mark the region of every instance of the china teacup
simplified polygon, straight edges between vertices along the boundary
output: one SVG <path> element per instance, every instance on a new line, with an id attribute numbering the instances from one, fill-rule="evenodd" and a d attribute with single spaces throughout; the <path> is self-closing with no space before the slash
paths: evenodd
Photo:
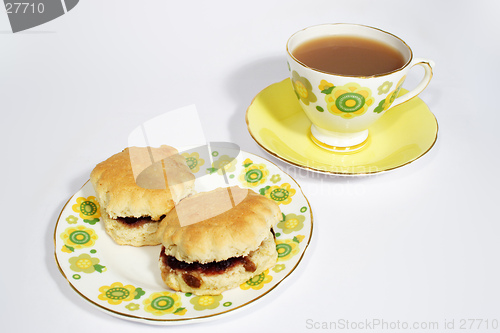
<path id="1" fill-rule="evenodd" d="M 318 146 L 333 151 L 345 152 L 360 149 L 367 141 L 370 126 L 390 108 L 405 102 L 416 96 L 425 89 L 432 77 L 433 61 L 414 57 L 411 49 L 403 40 L 390 33 L 371 27 L 354 24 L 324 24 L 310 27 L 297 32 L 290 37 L 287 43 L 287 57 L 293 88 L 301 106 L 312 123 L 311 128 L 311 138 Z M 358 41 L 376 43 L 392 52 L 396 52 L 401 59 L 392 64 L 382 58 L 369 59 L 373 53 L 366 53 L 369 61 L 348 55 L 344 60 L 332 58 L 331 64 L 341 65 L 338 69 L 325 69 L 324 64 L 316 65 L 314 57 L 318 54 L 312 43 L 323 46 L 329 43 L 336 46 L 347 41 L 357 46 Z M 424 77 L 414 89 L 404 95 L 397 97 L 409 70 L 416 65 L 421 65 L 425 70 Z M 363 65 L 371 61 L 376 68 L 372 69 L 367 68 L 365 73 L 354 70 L 348 66 L 349 61 L 355 61 L 350 66 L 358 67 L 356 61 L 362 61 Z M 310 59 L 305 60 L 308 53 Z"/>

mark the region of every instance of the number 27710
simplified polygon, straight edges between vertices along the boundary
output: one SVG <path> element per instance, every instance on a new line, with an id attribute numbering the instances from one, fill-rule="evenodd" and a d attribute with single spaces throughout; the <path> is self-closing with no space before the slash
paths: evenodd
<path id="1" fill-rule="evenodd" d="M 8 14 L 19 14 L 26 13 L 39 14 L 43 13 L 45 9 L 43 3 L 37 3 L 39 4 L 31 3 L 5 3 L 5 6 Z"/>

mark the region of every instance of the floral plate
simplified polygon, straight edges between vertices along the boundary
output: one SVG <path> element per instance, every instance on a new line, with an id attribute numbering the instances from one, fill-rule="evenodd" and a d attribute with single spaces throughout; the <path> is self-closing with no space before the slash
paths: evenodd
<path id="1" fill-rule="evenodd" d="M 163 325 L 190 323 L 217 318 L 254 303 L 275 288 L 292 273 L 300 262 L 311 239 L 313 218 L 310 205 L 296 182 L 274 164 L 258 156 L 241 151 L 199 149 L 183 153 L 191 170 L 196 176 L 196 188 L 197 192 L 210 190 L 217 187 L 237 185 L 251 189 L 276 201 L 282 210 L 282 219 L 275 228 L 278 256 L 278 263 L 272 268 L 240 285 L 217 296 L 197 296 L 192 294 L 172 291 L 162 282 L 158 265 L 160 246 L 133 247 L 117 245 L 106 233 L 100 219 L 100 209 L 92 186 L 89 181 L 67 202 L 58 219 L 54 234 L 55 258 L 61 272 L 75 291 L 86 300 L 101 310 L 124 319 L 152 324 Z"/>

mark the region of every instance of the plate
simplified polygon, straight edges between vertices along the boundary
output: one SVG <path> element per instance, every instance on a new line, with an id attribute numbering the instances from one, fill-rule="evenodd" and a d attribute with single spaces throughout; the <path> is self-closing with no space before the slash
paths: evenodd
<path id="1" fill-rule="evenodd" d="M 267 295 L 285 280 L 299 265 L 312 236 L 313 218 L 310 205 L 297 183 L 288 175 L 268 160 L 244 151 L 215 150 L 201 149 L 183 153 L 191 170 L 196 176 L 196 191 L 201 192 L 224 186 L 236 185 L 251 189 L 276 201 L 282 212 L 282 219 L 275 228 L 278 254 L 278 262 L 274 267 L 251 279 L 234 289 L 224 292 L 218 296 L 201 296 L 173 291 L 163 283 L 158 266 L 160 246 L 133 247 L 117 245 L 106 233 L 100 219 L 100 209 L 91 183 L 87 182 L 65 205 L 58 219 L 54 234 L 55 257 L 58 267 L 73 289 L 89 303 L 110 314 L 124 319 L 152 324 L 163 325 L 190 323 L 213 319 L 244 309 Z"/>
<path id="2" fill-rule="evenodd" d="M 438 127 L 437 120 L 424 102 L 419 98 L 414 98 L 407 102 L 390 109 L 375 124 L 370 127 L 368 140 L 364 147 L 358 151 L 347 153 L 331 152 L 317 146 L 309 136 L 311 123 L 303 111 L 294 93 L 289 78 L 280 82 L 272 84 L 260 92 L 253 100 L 246 113 L 246 122 L 249 133 L 259 146 L 273 156 L 294 166 L 313 171 L 327 174 L 348 175 L 356 175 L 369 174 L 392 170 L 408 164 L 422 156 L 432 148 L 437 138 Z M 402 89 L 401 95 L 408 92 Z"/>

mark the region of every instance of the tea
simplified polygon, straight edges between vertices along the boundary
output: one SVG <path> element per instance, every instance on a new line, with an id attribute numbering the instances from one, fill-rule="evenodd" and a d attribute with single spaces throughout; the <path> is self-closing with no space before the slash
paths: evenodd
<path id="1" fill-rule="evenodd" d="M 308 67 L 332 74 L 356 76 L 369 76 L 391 72 L 404 66 L 406 61 L 403 55 L 396 49 L 384 43 L 367 38 L 347 35 L 335 35 L 314 39 L 303 43 L 297 46 L 292 52 L 293 56 Z"/>

